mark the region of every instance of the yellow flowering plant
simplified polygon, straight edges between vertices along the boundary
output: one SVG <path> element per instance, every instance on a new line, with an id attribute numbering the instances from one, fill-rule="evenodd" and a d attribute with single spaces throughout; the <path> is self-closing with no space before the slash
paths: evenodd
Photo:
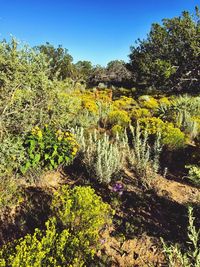
<path id="1" fill-rule="evenodd" d="M 152 117 L 150 118 L 140 118 L 138 121 L 140 126 L 143 131 L 146 130 L 149 135 L 155 135 L 159 132 L 161 135 L 161 142 L 169 148 L 171 149 L 175 149 L 179 148 L 184 147 L 186 141 L 186 137 L 184 133 L 178 128 L 173 125 L 173 123 L 165 122 L 160 119 L 161 118 Z"/>
<path id="2" fill-rule="evenodd" d="M 24 145 L 26 149 L 27 157 L 26 161 L 21 168 L 22 173 L 26 173 L 29 168 L 35 168 L 39 166 L 52 170 L 57 168 L 61 165 L 66 164 L 70 164 L 74 158 L 78 150 L 78 145 L 74 136 L 70 132 L 66 131 L 58 130 L 56 131 L 52 128 L 46 125 L 44 128 L 35 127 L 27 136 Z"/>

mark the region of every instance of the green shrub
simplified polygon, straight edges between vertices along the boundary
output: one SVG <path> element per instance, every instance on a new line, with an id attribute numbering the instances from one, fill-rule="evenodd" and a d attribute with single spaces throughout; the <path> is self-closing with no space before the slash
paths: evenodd
<path id="1" fill-rule="evenodd" d="M 131 118 L 135 120 L 140 119 L 138 118 L 142 118 L 151 117 L 151 113 L 148 109 L 144 108 L 134 108 L 134 110 L 133 108 L 131 112 L 130 115 L 131 113 Z"/>
<path id="2" fill-rule="evenodd" d="M 117 124 L 113 126 L 111 130 L 113 136 L 122 135 L 124 132 L 124 130 L 122 126 Z"/>
<path id="3" fill-rule="evenodd" d="M 194 97 L 186 95 L 182 96 L 180 96 L 173 99 L 170 103 L 161 104 L 159 108 L 158 109 L 158 115 L 164 120 L 166 120 L 173 123 L 175 126 L 179 128 L 191 138 L 189 139 L 193 139 L 199 134 L 199 130 L 198 123 L 195 119 L 192 118 L 200 116 L 200 97 Z"/>
<path id="4" fill-rule="evenodd" d="M 41 129 L 38 127 L 33 128 L 32 132 L 27 135 L 26 139 L 24 144 L 26 148 L 28 158 L 24 165 L 21 168 L 22 173 L 24 173 L 30 168 L 35 168 L 39 166 L 39 165 L 45 168 L 50 170 L 54 169 L 63 164 L 67 164 L 71 163 L 76 154 L 78 149 L 78 145 L 73 135 L 69 132 L 64 132 L 60 130 L 56 131 L 48 126 Z"/>
<path id="5" fill-rule="evenodd" d="M 74 130 L 77 139 L 80 145 L 80 149 L 83 163 L 86 167 L 87 170 L 91 177 L 97 180 L 101 183 L 109 183 L 113 175 L 118 173 L 122 167 L 124 162 L 125 157 L 125 153 L 123 145 L 119 140 L 111 141 L 106 133 L 98 136 L 97 131 L 90 133 L 88 138 L 86 138 L 83 129 L 78 128 Z"/>
<path id="6" fill-rule="evenodd" d="M 185 167 L 189 169 L 189 172 L 187 178 L 195 185 L 200 186 L 200 167 L 198 166 L 193 165 L 189 165 Z"/>
<path id="7" fill-rule="evenodd" d="M 140 104 L 143 108 L 151 109 L 154 110 L 152 109 L 157 109 L 158 107 L 158 103 L 156 99 L 151 96 L 145 95 L 144 95 L 140 97 L 139 98 L 138 100 Z"/>
<path id="8" fill-rule="evenodd" d="M 128 114 L 129 113 L 123 110 L 113 110 L 115 111 L 111 111 L 108 115 L 108 119 L 111 124 L 116 124 L 126 127 L 128 126 L 130 122 L 130 118 Z"/>
<path id="9" fill-rule="evenodd" d="M 169 148 L 172 149 L 176 149 L 182 147 L 184 147 L 185 143 L 186 140 L 185 135 L 179 128 L 173 127 L 175 126 L 171 123 L 162 121 L 160 118 L 152 117 L 150 118 L 142 118 L 138 120 L 138 121 L 140 125 L 141 129 L 145 130 L 151 135 L 155 135 L 159 132 L 161 135 L 161 142 Z"/>
<path id="10" fill-rule="evenodd" d="M 108 204 L 102 202 L 102 199 L 96 195 L 94 189 L 87 187 L 83 187 L 77 186 L 70 190 L 67 186 L 62 186 L 54 195 L 52 203 L 52 210 L 56 217 L 57 221 L 61 223 L 63 227 L 70 229 L 70 232 L 79 237 L 79 242 L 82 242 L 82 247 L 88 246 L 87 243 L 89 240 L 90 245 L 97 243 L 99 236 L 99 230 L 104 226 L 111 223 L 111 210 Z"/>
<path id="11" fill-rule="evenodd" d="M 188 230 L 189 247 L 186 251 L 182 248 L 176 244 L 177 245 L 173 245 L 169 246 L 162 240 L 164 251 L 166 255 L 168 261 L 169 267 L 173 267 L 177 266 L 184 267 L 199 267 L 200 265 L 200 236 L 200 230 L 195 229 L 194 222 L 195 218 L 193 216 L 193 211 L 192 207 L 189 207 L 188 212 L 189 221 Z"/>
<path id="12" fill-rule="evenodd" d="M 14 248 L 11 244 L 4 247 L 0 252 L 0 267 L 44 267 L 48 266 L 56 267 L 65 266 L 78 267 L 85 266 L 86 262 L 92 258 L 100 245 L 99 238 L 99 232 L 106 224 L 110 224 L 112 211 L 108 204 L 103 203 L 100 197 L 95 194 L 93 189 L 89 187 L 76 187 L 70 190 L 67 186 L 63 186 L 55 195 L 53 199 L 52 208 L 53 212 L 55 212 L 55 217 L 50 218 L 46 223 L 46 230 L 44 231 L 37 229 L 33 235 L 28 234 L 23 238 L 15 242 Z"/>
<path id="13" fill-rule="evenodd" d="M 15 134 L 22 134 L 29 131 L 36 123 L 41 125 L 48 121 L 47 104 L 47 98 L 48 92 L 52 90 L 51 83 L 48 79 L 48 69 L 44 55 L 35 51 L 26 45 L 21 45 L 14 39 L 9 43 L 5 41 L 0 42 L 0 64 L 1 68 L 0 87 L 1 92 L 0 97 L 0 134 L 2 136 L 8 133 Z"/>
<path id="14" fill-rule="evenodd" d="M 11 175 L 18 170 L 20 166 L 25 159 L 25 150 L 23 146 L 23 142 L 21 138 L 8 135 L 10 136 L 4 137 L 5 138 L 1 141 L 0 150 L 0 177 L 4 176 L 4 177 L 8 175 L 9 176 Z"/>
<path id="15" fill-rule="evenodd" d="M 126 142 L 128 150 L 128 158 L 129 162 L 131 165 L 137 176 L 140 178 L 144 185 L 149 186 L 151 181 L 152 176 L 153 176 L 158 172 L 159 168 L 159 161 L 160 155 L 162 148 L 162 146 L 160 142 L 160 137 L 159 132 L 157 135 L 154 144 L 150 146 L 149 141 L 149 136 L 147 131 L 143 132 L 141 129 L 139 124 L 137 124 L 136 128 L 130 127 L 130 129 L 132 134 L 131 141 L 131 146 L 129 146 L 128 142 L 128 138 L 126 138 Z"/>
<path id="16" fill-rule="evenodd" d="M 19 181 L 16 179 L 12 177 L 6 176 L 2 177 L 1 176 L 0 191 L 0 210 L 2 210 L 8 207 L 10 207 L 18 204 L 23 201 L 22 191 L 20 188 Z"/>

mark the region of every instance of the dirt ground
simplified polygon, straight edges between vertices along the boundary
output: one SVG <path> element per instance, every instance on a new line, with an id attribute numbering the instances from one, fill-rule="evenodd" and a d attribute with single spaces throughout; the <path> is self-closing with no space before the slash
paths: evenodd
<path id="1" fill-rule="evenodd" d="M 102 246 L 98 253 L 98 257 L 104 259 L 104 266 L 117 267 L 162 267 L 167 266 L 162 250 L 160 238 L 161 236 L 165 241 L 185 243 L 187 235 L 187 205 L 191 204 L 196 207 L 199 207 L 200 201 L 200 189 L 176 181 L 168 180 L 162 176 L 158 176 L 153 180 L 151 190 L 144 192 L 132 183 L 126 182 L 135 180 L 134 174 L 129 170 L 125 170 L 123 180 L 125 187 L 121 200 L 120 205 L 117 209 L 112 229 L 108 229 L 101 235 Z M 33 232 L 35 227 L 43 227 L 45 221 L 49 215 L 44 213 L 48 210 L 48 204 L 51 199 L 51 194 L 61 183 L 75 184 L 80 182 L 80 179 L 69 179 L 69 174 L 62 175 L 58 172 L 50 172 L 45 174 L 37 185 L 26 189 L 28 193 L 26 197 L 26 201 L 30 205 L 8 209 L 1 213 L 0 220 L 0 245 L 22 236 L 28 232 Z M 102 193 L 100 189 L 99 194 L 106 195 L 107 193 Z"/>

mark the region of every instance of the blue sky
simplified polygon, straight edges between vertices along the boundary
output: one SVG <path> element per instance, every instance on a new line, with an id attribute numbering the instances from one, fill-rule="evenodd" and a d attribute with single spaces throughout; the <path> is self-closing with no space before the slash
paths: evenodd
<path id="1" fill-rule="evenodd" d="M 106 65 L 110 60 L 121 59 L 128 61 L 128 55 L 130 51 L 130 46 L 135 44 L 136 38 L 144 38 L 150 29 L 151 23 L 156 22 L 161 22 L 162 18 L 169 18 L 180 15 L 183 10 L 187 10 L 193 12 L 196 5 L 200 6 L 200 0 L 119 0 L 68 0 L 34 0 L 12 0 L 0 0 L 0 39 L 4 38 L 8 39 L 11 34 L 19 40 L 29 44 L 32 46 L 44 43 L 47 41 L 56 46 L 61 43 L 69 52 L 73 57 L 75 62 L 79 60 L 89 60 L 94 64 Z"/>

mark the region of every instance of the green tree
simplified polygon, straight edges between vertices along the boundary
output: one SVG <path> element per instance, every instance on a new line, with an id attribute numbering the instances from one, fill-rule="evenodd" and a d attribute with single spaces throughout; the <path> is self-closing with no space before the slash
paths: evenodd
<path id="1" fill-rule="evenodd" d="M 75 65 L 75 67 L 77 71 L 77 78 L 81 80 L 82 79 L 86 81 L 87 82 L 92 72 L 93 68 L 92 63 L 89 61 L 78 61 Z"/>
<path id="2" fill-rule="evenodd" d="M 73 60 L 72 56 L 68 53 L 68 50 L 64 48 L 60 45 L 56 48 L 54 46 L 47 42 L 46 44 L 42 45 L 36 47 L 36 50 L 38 50 L 46 56 L 46 60 L 47 60 L 50 71 L 49 78 L 52 79 L 58 78 L 60 80 L 64 80 L 65 78 L 72 77 L 74 70 Z"/>
<path id="3" fill-rule="evenodd" d="M 200 32 L 199 13 L 196 7 L 196 14 L 192 15 L 187 12 L 183 12 L 181 16 L 170 19 L 163 19 L 162 25 L 156 23 L 152 24 L 151 30 L 146 40 L 138 40 L 138 47 L 131 47 L 130 61 L 129 68 L 135 76 L 135 83 L 139 88 L 144 89 L 151 88 L 160 90 L 187 91 L 195 90 L 197 91 L 200 84 Z"/>

